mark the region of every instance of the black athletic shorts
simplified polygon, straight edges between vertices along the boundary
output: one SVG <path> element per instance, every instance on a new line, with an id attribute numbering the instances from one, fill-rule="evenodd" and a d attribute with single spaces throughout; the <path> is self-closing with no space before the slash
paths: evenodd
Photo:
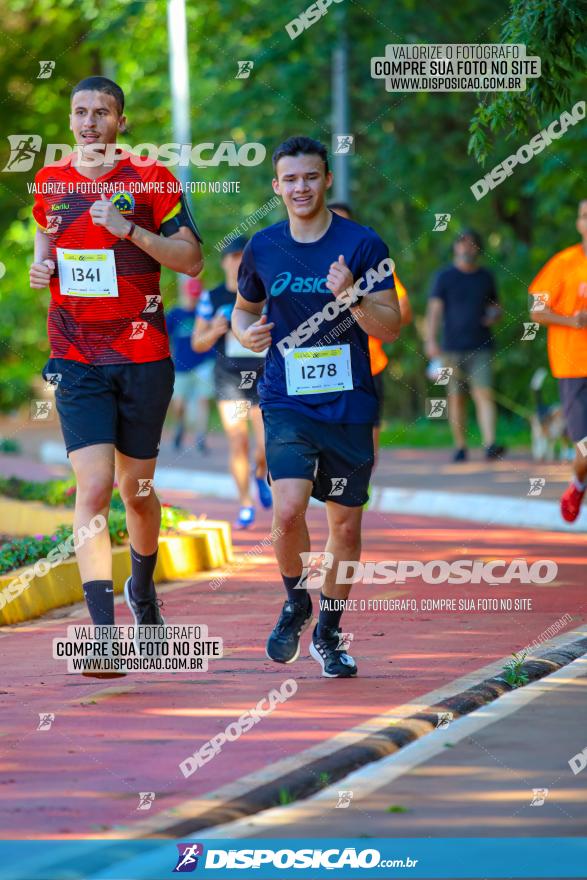
<path id="1" fill-rule="evenodd" d="M 312 419 L 293 409 L 271 407 L 262 409 L 265 431 L 265 438 L 269 477 L 271 481 L 287 478 L 307 479 L 313 482 L 312 496 L 323 502 L 330 501 L 349 507 L 363 506 L 368 499 L 368 491 L 374 456 L 372 424 L 339 424 Z"/>
<path id="2" fill-rule="evenodd" d="M 377 402 L 377 410 L 376 419 L 373 426 L 380 427 L 383 414 L 384 398 L 384 372 L 382 371 L 377 374 L 372 376 Z"/>
<path id="3" fill-rule="evenodd" d="M 47 382 L 47 374 L 54 374 L 56 405 L 68 455 L 73 451 L 89 446 L 104 443 L 114 444 L 117 450 L 131 458 L 149 459 L 157 457 L 164 420 L 173 392 L 175 370 L 171 358 L 151 362 L 102 365 L 91 365 L 61 358 L 50 358 L 43 370 L 43 377 Z"/>
<path id="4" fill-rule="evenodd" d="M 217 401 L 228 401 L 249 400 L 253 406 L 259 405 L 259 399 L 257 389 L 258 380 L 261 374 L 257 370 L 228 371 L 220 367 L 217 362 L 215 366 L 214 376 L 215 396 Z"/>
<path id="5" fill-rule="evenodd" d="M 568 435 L 575 444 L 587 438 L 587 377 L 583 378 L 565 378 L 559 379 L 559 392 L 565 415 Z"/>

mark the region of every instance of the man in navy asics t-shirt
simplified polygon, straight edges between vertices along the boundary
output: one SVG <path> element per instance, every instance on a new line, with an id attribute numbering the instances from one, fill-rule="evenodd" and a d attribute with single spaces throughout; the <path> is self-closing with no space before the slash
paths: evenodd
<path id="1" fill-rule="evenodd" d="M 312 607 L 306 577 L 310 564 L 310 539 L 304 516 L 311 496 L 325 502 L 329 527 L 318 624 L 313 632 L 310 650 L 326 677 L 351 677 L 358 669 L 341 642 L 340 620 L 350 589 L 344 564 L 338 579 L 338 561 L 359 561 L 361 548 L 361 519 L 373 462 L 372 426 L 377 414 L 377 400 L 370 370 L 368 334 L 392 342 L 399 335 L 400 313 L 393 278 L 393 264 L 385 244 L 373 230 L 333 214 L 326 206 L 326 194 L 332 183 L 325 146 L 307 137 L 291 137 L 278 147 L 273 157 L 275 172 L 272 189 L 283 198 L 289 219 L 256 233 L 245 249 L 239 272 L 238 295 L 231 328 L 244 346 L 255 352 L 269 349 L 259 391 L 265 426 L 268 469 L 273 488 L 275 549 L 287 595 L 280 617 L 268 640 L 267 655 L 276 662 L 291 663 L 299 656 L 301 632 L 312 622 Z"/>

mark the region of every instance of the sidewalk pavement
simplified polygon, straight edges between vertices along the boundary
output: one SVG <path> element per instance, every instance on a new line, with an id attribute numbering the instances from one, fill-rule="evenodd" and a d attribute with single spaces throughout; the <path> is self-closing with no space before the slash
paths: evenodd
<path id="1" fill-rule="evenodd" d="M 64 663 L 51 660 L 51 641 L 71 623 L 90 622 L 82 606 L 58 610 L 40 620 L 1 630 L 3 665 L 8 670 L 1 698 L 7 720 L 0 740 L 5 780 L 0 797 L 0 823 L 5 835 L 17 837 L 145 836 L 200 818 L 221 801 L 238 802 L 250 788 L 263 786 L 316 755 L 311 749 L 331 751 L 370 726 L 370 720 L 403 705 L 405 714 L 463 690 L 463 674 L 471 684 L 487 677 L 486 664 L 494 663 L 496 674 L 512 651 L 549 638 L 546 630 L 554 625 L 569 643 L 577 638 L 576 629 L 587 620 L 582 554 L 573 535 L 510 529 L 483 529 L 469 523 L 366 512 L 363 559 L 375 562 L 386 559 L 519 558 L 556 558 L 560 573 L 553 583 L 542 585 L 426 586 L 417 578 L 412 585 L 356 585 L 352 596 L 358 600 L 416 598 L 417 612 L 366 609 L 346 612 L 343 629 L 353 632 L 352 650 L 359 664 L 359 679 L 330 681 L 319 677 L 319 667 L 307 654 L 309 632 L 303 638 L 301 659 L 283 668 L 266 659 L 263 648 L 284 596 L 273 554 L 260 544 L 270 531 L 270 513 L 263 511 L 253 530 L 234 535 L 238 557 L 217 590 L 210 584 L 219 571 L 160 589 L 165 619 L 172 623 L 206 623 L 211 635 L 224 637 L 224 659 L 211 662 L 209 673 L 135 674 L 113 682 L 97 682 L 64 673 Z M 178 764 L 290 677 L 298 684 L 297 693 L 186 780 Z M 525 610 L 434 612 L 420 606 L 421 599 L 437 598 L 534 600 Z M 169 492 L 163 498 L 214 518 L 229 518 L 235 508 L 228 502 Z M 308 524 L 316 547 L 325 544 L 324 511 L 312 508 Z M 155 792 L 156 798 L 149 812 L 137 811 L 139 792 Z M 55 713 L 51 730 L 37 731 L 39 713 Z M 119 599 L 116 622 L 129 624 L 131 615 Z"/>
<path id="2" fill-rule="evenodd" d="M 288 807 L 278 808 L 216 829 L 207 835 L 218 838 L 341 837 L 389 838 L 498 837 L 585 837 L 587 825 L 587 657 L 582 658 L 543 679 L 503 696 L 499 700 L 407 746 L 399 752 L 355 772 L 311 798 Z"/>
<path id="3" fill-rule="evenodd" d="M 483 524 L 488 528 L 504 526 L 562 531 L 572 534 L 584 534 L 587 523 L 587 505 L 575 523 L 566 523 L 560 515 L 559 500 L 570 479 L 571 467 L 569 462 L 544 463 L 532 461 L 526 452 L 514 451 L 498 462 L 486 462 L 480 450 L 473 450 L 469 462 L 457 464 L 451 462 L 451 450 L 386 448 L 381 451 L 378 464 L 373 476 L 370 497 L 370 508 L 381 513 L 404 513 L 445 517 L 449 519 L 464 518 Z M 155 481 L 158 490 L 186 489 L 195 494 L 236 501 L 236 490 L 228 469 L 228 451 L 225 436 L 216 432 L 209 436 L 209 455 L 203 455 L 192 447 L 187 447 L 178 452 L 173 446 L 170 434 L 166 432 L 163 437 Z M 23 456 L 0 456 L 0 473 L 13 473 L 21 476 L 45 474 L 68 474 L 68 462 L 57 425 L 31 422 L 12 430 L 23 447 Z"/>
<path id="4" fill-rule="evenodd" d="M 238 800 L 321 754 L 330 754 L 386 718 L 412 714 L 500 671 L 509 655 L 535 641 L 542 645 L 556 629 L 570 643 L 587 620 L 583 542 L 578 535 L 538 528 L 530 530 L 430 515 L 425 517 L 370 508 L 365 514 L 363 561 L 398 560 L 513 559 L 557 561 L 559 573 L 550 584 L 496 586 L 489 584 L 425 586 L 419 578 L 408 584 L 356 584 L 352 595 L 359 605 L 343 617 L 344 629 L 353 633 L 352 649 L 361 673 L 356 681 L 331 681 L 319 678 L 317 665 L 307 654 L 308 632 L 297 664 L 280 668 L 266 659 L 263 648 L 284 596 L 273 554 L 263 542 L 271 533 L 271 512 L 260 511 L 254 528 L 234 534 L 237 559 L 215 589 L 216 571 L 187 582 L 166 585 L 161 591 L 168 622 L 207 623 L 210 634 L 224 637 L 225 658 L 211 663 L 208 674 L 132 675 L 114 682 L 97 682 L 64 674 L 63 665 L 51 659 L 51 638 L 64 633 L 67 624 L 89 622 L 83 606 L 59 609 L 39 621 L 1 630 L 3 666 L 11 671 L 0 695 L 8 720 L 0 745 L 6 780 L 0 795 L 0 823 L 9 837 L 143 836 L 202 822 L 213 805 L 229 801 L 235 818 L 242 814 Z M 471 498 L 471 511 L 478 503 L 477 486 L 501 504 L 500 493 L 519 490 L 534 466 L 521 458 L 512 474 L 510 464 L 471 463 L 455 477 L 455 466 L 445 463 L 449 451 L 384 450 L 376 480 L 415 481 L 426 491 L 443 480 Z M 186 780 L 178 764 L 289 677 L 297 681 L 297 693 Z M 162 489 L 161 498 L 212 518 L 234 519 L 236 501 L 183 489 Z M 42 463 L 32 457 L 32 445 L 27 456 L 0 456 L 0 471 L 38 480 L 70 473 L 66 465 Z M 222 437 L 214 435 L 212 457 L 197 472 L 208 471 L 219 485 L 229 480 Z M 312 506 L 308 521 L 314 549 L 322 549 L 326 537 L 324 511 Z M 163 448 L 160 464 L 189 472 L 197 453 L 177 455 Z M 457 612 L 431 611 L 423 599 L 455 599 Z M 417 611 L 390 611 L 392 599 L 416 598 Z M 156 793 L 149 812 L 137 811 L 139 792 Z M 56 714 L 51 730 L 37 731 L 39 712 Z M 548 466 L 558 481 L 557 492 L 567 479 L 568 465 Z M 116 621 L 130 623 L 129 611 L 118 600 Z M 585 730 L 583 721 L 567 724 L 569 737 Z M 43 428 L 45 441 L 58 439 L 53 429 Z M 498 598 L 498 610 L 480 610 Z M 570 738 L 564 748 L 576 748 Z"/>
<path id="5" fill-rule="evenodd" d="M 501 495 L 519 498 L 527 497 L 530 478 L 540 477 L 545 480 L 539 499 L 557 501 L 569 482 L 571 467 L 569 462 L 534 462 L 527 451 L 513 450 L 501 461 L 487 463 L 480 449 L 472 449 L 469 462 L 455 464 L 451 461 L 452 451 L 448 449 L 409 448 L 394 447 L 382 449 L 373 482 L 376 486 L 415 490 L 449 491 L 459 493 Z M 171 431 L 165 430 L 162 441 L 158 467 L 227 474 L 228 443 L 223 433 L 210 433 L 208 440 L 210 455 L 203 455 L 192 446 L 187 446 L 178 452 L 173 446 Z M 23 456 L 39 462 L 42 444 L 55 444 L 54 455 L 61 450 L 61 460 L 57 463 L 62 464 L 64 450 L 62 437 L 57 423 L 31 422 L 12 426 L 10 420 L 0 420 L 0 435 L 15 437 L 22 446 Z M 3 456 L 2 459 L 17 461 L 18 456 Z"/>

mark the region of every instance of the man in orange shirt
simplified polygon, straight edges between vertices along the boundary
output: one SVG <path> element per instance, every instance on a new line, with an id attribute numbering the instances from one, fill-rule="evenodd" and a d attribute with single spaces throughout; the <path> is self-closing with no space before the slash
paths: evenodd
<path id="1" fill-rule="evenodd" d="M 587 199 L 579 203 L 576 227 L 583 241 L 552 256 L 530 285 L 530 293 L 533 298 L 531 317 L 533 321 L 548 327 L 547 345 L 550 365 L 553 376 L 558 378 L 560 394 L 566 417 L 569 436 L 577 444 L 573 479 L 561 498 L 561 514 L 566 521 L 572 522 L 577 519 L 587 484 Z"/>
<path id="2" fill-rule="evenodd" d="M 383 373 L 389 362 L 389 358 L 384 350 L 382 341 L 369 335 L 369 350 L 372 375 L 378 401 L 378 407 L 377 420 L 374 425 L 373 432 L 375 460 L 376 462 L 378 451 L 384 400 L 384 380 Z M 395 287 L 399 302 L 402 326 L 410 323 L 412 319 L 412 312 L 406 289 L 394 271 Z M 335 213 L 347 219 L 354 220 L 349 204 L 341 203 L 331 203 L 328 207 Z"/>

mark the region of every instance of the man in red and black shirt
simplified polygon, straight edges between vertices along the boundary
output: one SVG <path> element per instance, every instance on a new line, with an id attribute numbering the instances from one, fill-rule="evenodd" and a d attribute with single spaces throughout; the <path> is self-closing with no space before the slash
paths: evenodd
<path id="1" fill-rule="evenodd" d="M 138 625 L 162 623 L 153 583 L 161 517 L 159 504 L 152 483 L 163 423 L 173 389 L 174 371 L 170 356 L 159 283 L 161 265 L 194 277 L 202 270 L 201 240 L 177 181 L 165 167 L 124 152 L 108 153 L 125 127 L 124 96 L 119 86 L 102 76 L 82 80 L 72 91 L 70 125 L 78 147 L 67 159 L 41 169 L 36 176 L 33 214 L 38 225 L 35 242 L 35 260 L 30 270 L 31 288 L 50 287 L 51 297 L 47 324 L 52 353 L 42 375 L 56 387 L 56 403 L 67 450 L 77 481 L 74 534 L 100 514 L 107 518 L 115 476 L 125 505 L 131 546 L 132 574 L 125 585 L 125 596 Z M 79 540 L 76 552 L 86 599 L 94 625 L 111 625 L 114 621 L 111 547 L 107 528 L 84 542 Z"/>

